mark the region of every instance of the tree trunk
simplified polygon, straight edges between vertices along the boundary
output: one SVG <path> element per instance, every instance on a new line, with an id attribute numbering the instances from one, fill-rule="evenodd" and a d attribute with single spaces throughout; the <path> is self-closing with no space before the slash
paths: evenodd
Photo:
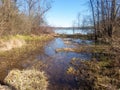
<path id="1" fill-rule="evenodd" d="M 94 8 L 92 0 L 90 0 L 90 4 L 92 9 L 92 13 L 94 25 L 95 35 L 95 43 L 97 43 L 97 37 L 96 24 L 95 15 Z"/>

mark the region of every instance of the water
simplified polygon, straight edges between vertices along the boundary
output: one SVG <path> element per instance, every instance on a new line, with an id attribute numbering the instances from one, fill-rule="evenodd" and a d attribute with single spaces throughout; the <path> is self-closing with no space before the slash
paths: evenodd
<path id="1" fill-rule="evenodd" d="M 44 55 L 39 55 L 38 58 L 39 60 L 43 60 L 41 61 L 43 62 L 48 66 L 45 68 L 44 69 L 46 72 L 50 77 L 50 82 L 52 86 L 51 86 L 52 88 L 50 89 L 59 90 L 64 90 L 62 89 L 66 88 L 71 90 L 71 88 L 73 89 L 75 87 L 76 83 L 74 80 L 75 79 L 66 73 L 66 72 L 70 64 L 70 62 L 72 59 L 73 58 L 79 58 L 85 60 L 90 60 L 92 56 L 91 53 L 87 53 L 81 52 L 82 53 L 70 52 L 56 52 L 56 49 L 63 48 L 77 48 L 82 45 L 89 45 L 93 43 L 93 41 L 89 40 L 76 39 L 72 38 L 55 38 L 55 39 L 48 43 L 44 48 Z M 70 34 L 74 34 L 71 31 L 73 30 L 55 30 L 56 33 L 63 34 L 61 33 Z M 78 33 L 86 34 L 89 32 L 84 32 L 84 33 L 80 30 L 75 32 Z M 61 87 L 61 89 L 57 89 L 59 88 Z"/>
<path id="2" fill-rule="evenodd" d="M 71 29 L 56 29 L 54 32 L 58 34 L 86 34 L 93 33 L 93 30 L 89 29 L 73 29 L 75 30 Z"/>
<path id="3" fill-rule="evenodd" d="M 46 47 L 45 45 L 45 53 L 47 56 L 54 57 L 54 60 L 56 56 L 56 58 L 56 59 L 60 57 L 57 57 L 57 56 L 61 55 L 61 57 L 63 57 L 67 59 L 75 58 L 88 59 L 86 60 L 90 59 L 90 55 L 85 56 L 87 55 L 83 53 L 69 52 L 56 52 L 56 49 L 63 48 L 77 48 L 79 44 L 90 44 L 93 42 L 89 40 L 84 41 L 86 40 L 81 41 L 83 40 L 78 39 L 64 38 L 65 39 L 59 38 L 55 38 L 54 40 L 50 42 Z M 66 43 L 67 41 L 67 45 Z"/>
<path id="4" fill-rule="evenodd" d="M 90 54 L 92 53 L 88 53 L 80 52 L 82 53 L 70 52 L 57 52 L 56 49 L 63 48 L 76 48 L 80 47 L 84 45 L 90 45 L 94 42 L 90 40 L 84 40 L 77 38 L 79 39 L 69 38 L 62 38 L 56 37 L 58 38 L 55 38 L 44 46 L 44 49 L 43 53 L 36 52 L 34 56 L 33 52 L 34 53 L 33 51 L 31 55 L 26 58 L 22 58 L 18 61 L 17 62 L 12 60 L 12 62 L 10 61 L 8 62 L 8 66 L 6 67 L 1 67 L 0 76 L 1 77 L 0 79 L 3 80 L 7 74 L 9 70 L 12 70 L 13 68 L 24 69 L 28 69 L 35 68 L 39 70 L 45 71 L 49 79 L 49 90 L 71 90 L 76 87 L 76 83 L 74 77 L 70 75 L 69 76 L 66 72 L 69 66 L 70 66 L 70 62 L 72 58 L 78 58 L 86 60 L 90 60 L 92 55 Z M 73 30 L 55 30 L 55 32 L 60 34 L 62 33 L 69 34 L 73 34 L 72 31 Z M 91 33 L 91 29 L 89 33 L 88 30 L 84 33 L 80 30 L 73 32 L 75 33 L 79 33 L 84 34 Z M 42 65 L 41 63 L 42 61 Z"/>

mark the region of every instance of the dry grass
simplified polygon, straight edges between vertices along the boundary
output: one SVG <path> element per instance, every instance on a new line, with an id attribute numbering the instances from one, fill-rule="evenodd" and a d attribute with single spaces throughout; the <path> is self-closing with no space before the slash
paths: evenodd
<path id="1" fill-rule="evenodd" d="M 0 47 L 0 51 L 6 51 L 10 50 L 14 48 L 19 48 L 23 46 L 24 44 L 25 46 L 25 40 L 21 39 L 13 39 L 9 40 L 4 42 L 4 41 L 1 42 Z"/>
<path id="2" fill-rule="evenodd" d="M 97 60 L 88 61 L 77 59 L 79 60 L 75 59 L 71 61 L 71 65 L 68 69 L 67 73 L 72 75 L 76 77 L 76 81 L 78 82 L 78 88 L 81 88 L 79 89 L 83 88 L 85 90 L 119 90 L 120 86 L 119 87 L 120 83 L 119 79 L 120 74 L 119 69 L 120 71 L 119 67 L 116 67 L 112 66 L 111 61 L 112 60 L 108 61 L 95 61 Z"/>
<path id="3" fill-rule="evenodd" d="M 10 72 L 7 77 L 6 77 L 4 81 L 10 85 L 16 88 L 16 90 L 47 90 L 48 84 L 47 77 L 46 77 L 44 72 L 42 72 L 38 71 L 34 69 L 32 70 L 24 70 L 22 71 L 18 70 L 14 70 L 10 71 Z"/>
<path id="4" fill-rule="evenodd" d="M 106 45 L 86 45 L 82 46 L 82 45 L 76 48 L 60 48 L 56 49 L 56 52 L 74 52 L 78 53 L 82 52 L 93 53 L 102 53 L 104 50 L 104 53 L 109 53 L 110 46 Z"/>
<path id="5" fill-rule="evenodd" d="M 0 90 L 13 90 L 9 87 L 4 85 L 0 85 Z"/>
<path id="6" fill-rule="evenodd" d="M 86 48 L 60 48 L 56 49 L 56 52 L 74 52 L 78 53 L 83 52 L 87 52 Z"/>

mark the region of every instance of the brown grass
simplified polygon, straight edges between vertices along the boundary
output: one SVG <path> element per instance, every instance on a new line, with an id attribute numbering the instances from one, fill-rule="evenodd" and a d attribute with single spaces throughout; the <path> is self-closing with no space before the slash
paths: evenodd
<path id="1" fill-rule="evenodd" d="M 4 82 L 16 88 L 16 90 L 47 90 L 48 84 L 47 77 L 46 77 L 44 72 L 42 72 L 38 71 L 34 69 L 32 70 L 24 70 L 22 71 L 18 70 L 14 70 L 10 71 L 10 72 L 7 77 L 6 77 L 4 81 L 6 81 Z"/>

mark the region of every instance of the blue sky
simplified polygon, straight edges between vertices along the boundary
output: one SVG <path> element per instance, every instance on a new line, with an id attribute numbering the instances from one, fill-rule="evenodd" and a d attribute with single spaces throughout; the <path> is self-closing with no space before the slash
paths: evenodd
<path id="1" fill-rule="evenodd" d="M 46 18 L 49 25 L 55 26 L 59 26 L 68 27 L 73 25 L 73 23 L 76 19 L 78 13 L 82 14 L 81 15 L 81 21 L 83 17 L 88 14 L 88 0 L 54 0 L 53 4 L 52 2 L 52 7 L 48 13 L 47 14 Z"/>

